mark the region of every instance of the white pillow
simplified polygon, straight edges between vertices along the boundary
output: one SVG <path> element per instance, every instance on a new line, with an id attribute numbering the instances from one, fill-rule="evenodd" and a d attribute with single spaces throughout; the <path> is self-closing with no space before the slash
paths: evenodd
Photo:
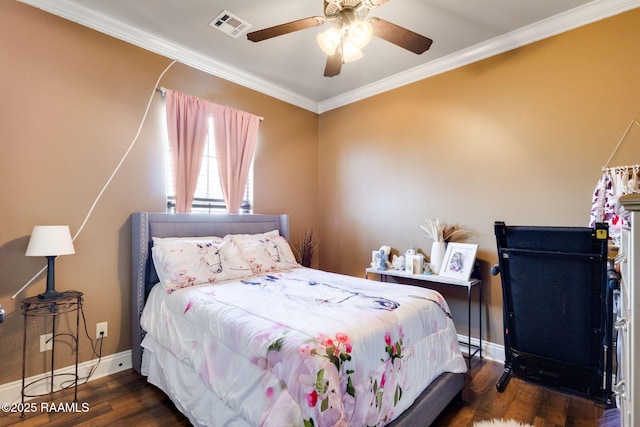
<path id="1" fill-rule="evenodd" d="M 154 238 L 154 244 L 152 248 L 152 258 L 160 281 L 169 292 L 177 289 L 204 283 L 216 283 L 226 280 L 246 278 L 252 274 L 251 266 L 242 256 L 233 239 L 214 238 L 204 239 L 200 238 L 188 239 L 174 239 L 170 238 L 164 239 Z"/>
<path id="2" fill-rule="evenodd" d="M 237 246 L 243 257 L 249 264 L 253 273 L 257 274 L 289 269 L 299 266 L 287 240 L 279 234 L 278 230 L 274 230 L 266 233 L 254 234 L 241 234 L 227 235 L 226 238 L 233 239 Z"/>

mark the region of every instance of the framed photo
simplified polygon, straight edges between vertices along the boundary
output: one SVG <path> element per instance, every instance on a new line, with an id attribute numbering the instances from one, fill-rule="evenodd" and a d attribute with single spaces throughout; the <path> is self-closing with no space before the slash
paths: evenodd
<path id="1" fill-rule="evenodd" d="M 475 261 L 478 244 L 448 243 L 443 263 L 439 275 L 445 277 L 467 281 L 469 280 Z"/>

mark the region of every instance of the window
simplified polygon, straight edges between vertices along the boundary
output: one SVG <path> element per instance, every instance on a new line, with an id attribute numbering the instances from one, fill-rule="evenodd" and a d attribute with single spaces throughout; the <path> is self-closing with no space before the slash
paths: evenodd
<path id="1" fill-rule="evenodd" d="M 207 138 L 204 149 L 202 163 L 192 205 L 192 212 L 207 213 L 222 213 L 227 212 L 220 181 L 217 163 L 214 140 L 214 127 L 213 118 L 209 117 L 209 122 Z M 175 192 L 173 182 L 173 178 L 170 145 L 167 143 L 167 159 L 168 165 L 166 169 L 167 173 L 166 177 L 167 189 L 167 208 L 169 212 L 175 212 Z M 249 172 L 243 200 L 240 211 L 243 213 L 248 213 L 252 212 L 253 191 L 253 162 Z"/>

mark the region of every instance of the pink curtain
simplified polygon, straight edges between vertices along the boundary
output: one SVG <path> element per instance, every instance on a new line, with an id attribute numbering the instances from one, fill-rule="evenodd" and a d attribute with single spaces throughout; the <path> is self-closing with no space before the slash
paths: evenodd
<path id="1" fill-rule="evenodd" d="M 219 105 L 213 105 L 212 112 L 213 116 L 217 159 L 224 199 L 229 213 L 238 213 L 242 202 L 249 171 L 257 142 L 258 129 L 260 118 L 254 115 Z"/>
<path id="2" fill-rule="evenodd" d="M 168 133 L 171 151 L 176 203 L 176 213 L 190 213 L 197 183 L 207 136 L 209 109 L 206 101 L 178 92 L 166 90 L 166 112 Z"/>
<path id="3" fill-rule="evenodd" d="M 190 213 L 198 178 L 208 129 L 208 116 L 213 115 L 217 159 L 224 199 L 229 213 L 238 213 L 242 202 L 249 171 L 255 150 L 260 118 L 254 115 L 216 104 L 172 90 L 166 90 L 166 105 L 167 125 L 171 149 L 176 205 L 176 213 Z"/>

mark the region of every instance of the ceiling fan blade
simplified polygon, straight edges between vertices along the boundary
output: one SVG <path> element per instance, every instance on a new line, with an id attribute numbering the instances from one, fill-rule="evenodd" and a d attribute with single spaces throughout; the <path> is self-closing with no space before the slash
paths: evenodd
<path id="1" fill-rule="evenodd" d="M 399 26 L 388 21 L 378 18 L 372 18 L 368 20 L 372 24 L 373 30 L 373 34 L 378 37 L 417 54 L 421 54 L 430 48 L 433 41 L 426 37 L 405 28 Z"/>
<path id="2" fill-rule="evenodd" d="M 336 52 L 335 54 L 327 57 L 324 74 L 325 77 L 332 77 L 340 74 L 342 65 L 342 57 L 340 53 Z"/>
<path id="3" fill-rule="evenodd" d="M 264 29 L 248 33 L 247 37 L 249 41 L 257 42 L 301 30 L 322 25 L 325 21 L 325 17 L 314 16 L 271 27 Z"/>

